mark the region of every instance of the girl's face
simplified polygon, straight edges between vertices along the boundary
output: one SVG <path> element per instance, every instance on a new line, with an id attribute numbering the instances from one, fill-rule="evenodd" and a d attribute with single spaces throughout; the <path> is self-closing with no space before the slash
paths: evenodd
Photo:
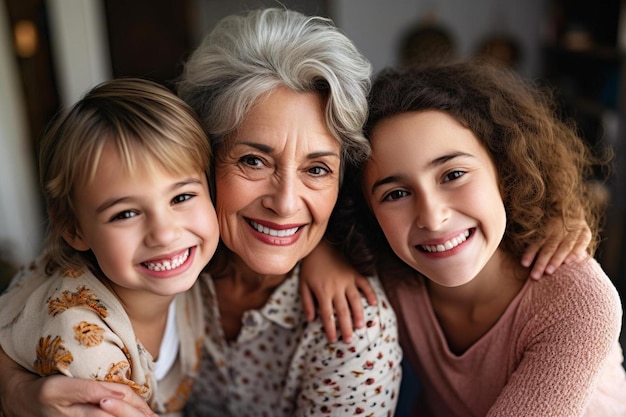
<path id="1" fill-rule="evenodd" d="M 216 185 L 216 209 L 219 221 L 221 238 L 226 246 L 242 260 L 246 267 L 259 274 L 278 275 L 288 272 L 320 242 L 338 196 L 341 146 L 326 127 L 322 97 L 314 93 L 298 93 L 281 86 L 259 101 L 250 110 L 236 132 L 225 139 L 229 142 L 217 157 L 215 181 Z"/>
<path id="2" fill-rule="evenodd" d="M 65 238 L 71 246 L 78 250 L 92 250 L 102 271 L 119 293 L 131 290 L 167 296 L 185 291 L 193 284 L 201 271 L 214 254 L 219 237 L 216 214 L 210 198 L 205 174 L 201 171 L 182 175 L 173 175 L 158 168 L 149 169 L 138 164 L 134 172 L 128 172 L 113 146 L 105 146 L 99 161 L 94 179 L 88 184 L 75 184 L 73 200 L 79 227 L 76 235 L 65 234 Z"/>
<path id="3" fill-rule="evenodd" d="M 383 120 L 376 125 L 371 135 L 372 155 L 365 168 L 364 179 L 364 193 L 392 249 L 402 260 L 437 284 L 449 287 L 459 286 L 472 280 L 493 261 L 494 255 L 502 255 L 499 245 L 505 231 L 506 217 L 495 168 L 488 153 L 472 132 L 446 113 L 438 111 L 408 112 Z"/>

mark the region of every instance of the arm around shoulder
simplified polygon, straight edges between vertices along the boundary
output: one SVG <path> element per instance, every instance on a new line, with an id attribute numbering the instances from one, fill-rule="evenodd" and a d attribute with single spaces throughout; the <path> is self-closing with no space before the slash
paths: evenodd
<path id="1" fill-rule="evenodd" d="M 330 343 L 319 334 L 323 333 L 320 321 L 310 324 L 319 328 L 311 333 L 318 334 L 309 346 L 307 368 L 302 385 L 302 391 L 298 399 L 298 415 L 310 416 L 319 415 L 341 416 L 359 414 L 378 416 L 386 416 L 394 413 L 400 384 L 402 351 L 399 345 L 396 317 L 377 279 L 370 280 L 377 293 L 378 301 L 377 305 L 367 305 L 364 310 L 365 327 L 356 330 L 352 342 L 348 344 L 342 342 Z"/>

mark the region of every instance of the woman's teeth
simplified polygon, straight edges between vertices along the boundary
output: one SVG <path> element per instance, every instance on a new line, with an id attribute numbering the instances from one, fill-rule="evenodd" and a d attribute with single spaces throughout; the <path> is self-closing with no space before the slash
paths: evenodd
<path id="1" fill-rule="evenodd" d="M 452 249 L 460 244 L 465 241 L 470 234 L 469 230 L 467 230 L 455 237 L 441 244 L 433 245 L 420 245 L 421 248 L 427 252 L 431 253 L 436 252 L 444 252 L 448 250 Z"/>
<path id="2" fill-rule="evenodd" d="M 173 258 L 169 260 L 165 260 L 152 262 L 153 261 L 142 263 L 146 268 L 153 271 L 167 271 L 178 268 L 186 261 L 190 253 L 189 249 L 184 252 L 184 253 Z"/>
<path id="3" fill-rule="evenodd" d="M 294 235 L 298 231 L 299 227 L 290 228 L 290 229 L 277 230 L 268 228 L 250 220 L 249 223 L 255 230 L 261 233 L 266 234 L 271 236 L 284 237 Z"/>

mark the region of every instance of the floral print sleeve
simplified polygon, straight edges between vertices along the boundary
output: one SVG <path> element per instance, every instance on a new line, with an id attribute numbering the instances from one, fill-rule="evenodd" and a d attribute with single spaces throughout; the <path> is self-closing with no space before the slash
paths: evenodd
<path id="1" fill-rule="evenodd" d="M 148 402 L 152 409 L 159 413 L 176 413 L 182 410 L 191 392 L 192 382 L 196 375 L 204 339 L 203 300 L 198 285 L 176 296 L 176 302 L 170 305 L 170 313 L 175 314 L 171 326 L 177 328 L 178 353 L 174 361 L 157 383 L 155 375 L 156 367 L 152 357 L 137 340 L 130 321 L 120 302 L 94 275 L 88 272 L 74 272 L 71 276 L 55 274 L 48 276 L 44 271 L 44 263 L 39 260 L 24 268 L 12 281 L 10 288 L 0 296 L 0 344 L 8 355 L 25 368 L 40 375 L 63 374 L 69 376 L 126 384 Z"/>
<path id="2" fill-rule="evenodd" d="M 131 372 L 131 364 L 151 367 L 151 357 L 136 341 L 132 327 L 122 307 L 94 276 L 87 272 L 73 277 L 54 275 L 49 277 L 35 269 L 32 276 L 13 286 L 1 297 L 6 303 L 0 310 L 9 322 L 3 322 L 0 328 L 0 343 L 7 354 L 26 368 L 43 376 L 57 374 L 126 384 L 147 401 L 150 397 L 154 383 L 149 373 Z"/>
<path id="3" fill-rule="evenodd" d="M 376 416 L 392 416 L 395 409 L 401 376 L 400 364 L 402 357 L 401 349 L 398 344 L 396 318 L 383 293 L 377 280 L 371 280 L 378 293 L 379 301 L 378 306 L 366 306 L 364 310 L 366 325 L 363 329 L 356 330 L 354 340 L 350 345 L 340 342 L 329 344 L 320 323 L 313 323 L 305 333 L 308 340 L 303 344 L 306 370 L 303 375 L 302 390 L 298 399 L 298 415 L 307 416 L 340 416 L 353 415 Z"/>

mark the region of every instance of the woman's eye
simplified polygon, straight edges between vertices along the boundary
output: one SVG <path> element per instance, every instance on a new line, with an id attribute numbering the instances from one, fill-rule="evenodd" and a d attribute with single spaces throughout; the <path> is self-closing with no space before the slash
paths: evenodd
<path id="1" fill-rule="evenodd" d="M 184 193 L 186 194 L 182 194 L 175 196 L 172 200 L 172 201 L 174 204 L 178 204 L 188 200 L 194 197 L 194 195 L 192 194 Z"/>
<path id="2" fill-rule="evenodd" d="M 111 221 L 123 220 L 127 219 L 132 218 L 138 215 L 137 212 L 130 210 L 126 210 L 128 211 L 123 211 L 115 215 L 111 218 Z"/>
<path id="3" fill-rule="evenodd" d="M 309 173 L 315 176 L 322 176 L 327 174 L 331 172 L 329 169 L 321 166 L 316 166 L 309 169 L 308 170 Z"/>
<path id="4" fill-rule="evenodd" d="M 466 174 L 465 173 L 464 171 L 456 170 L 457 171 L 452 171 L 448 173 L 444 176 L 444 181 L 442 182 L 446 182 L 454 180 L 459 178 Z"/>
<path id="5" fill-rule="evenodd" d="M 408 195 L 408 192 L 401 190 L 394 190 L 384 195 L 383 200 L 384 201 L 388 201 L 395 200 L 399 199 Z"/>
<path id="6" fill-rule="evenodd" d="M 254 155 L 247 155 L 240 158 L 240 162 L 253 167 L 260 167 L 262 164 L 262 160 L 256 156 Z"/>

